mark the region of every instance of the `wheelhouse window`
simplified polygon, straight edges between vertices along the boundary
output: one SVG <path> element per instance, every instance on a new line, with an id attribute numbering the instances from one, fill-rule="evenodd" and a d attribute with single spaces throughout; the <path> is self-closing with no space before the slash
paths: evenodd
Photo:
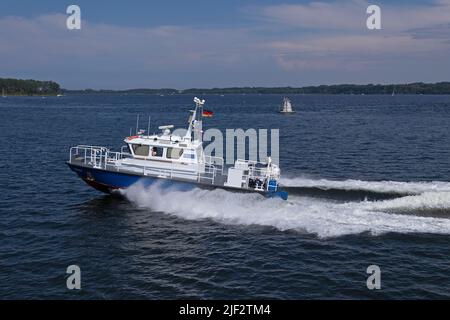
<path id="1" fill-rule="evenodd" d="M 160 147 L 152 147 L 151 150 L 151 155 L 154 157 L 161 157 L 163 156 L 163 152 L 164 148 Z"/>
<path id="2" fill-rule="evenodd" d="M 183 149 L 179 148 L 168 148 L 167 151 L 167 158 L 172 159 L 179 159 L 183 153 Z"/>
<path id="3" fill-rule="evenodd" d="M 132 144 L 133 151 L 136 156 L 143 156 L 147 157 L 149 154 L 149 147 L 148 145 L 136 144 Z"/>
<path id="4" fill-rule="evenodd" d="M 131 147 L 130 148 L 131 144 L 126 144 L 126 150 L 122 150 L 130 154 L 132 154 Z"/>
<path id="5" fill-rule="evenodd" d="M 195 159 L 195 153 L 193 152 L 196 152 L 192 150 L 188 150 L 183 154 L 183 158 L 188 159 Z"/>

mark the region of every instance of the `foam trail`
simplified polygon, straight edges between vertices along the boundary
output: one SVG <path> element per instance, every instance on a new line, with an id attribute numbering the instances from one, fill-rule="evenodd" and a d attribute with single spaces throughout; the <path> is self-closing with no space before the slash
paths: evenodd
<path id="1" fill-rule="evenodd" d="M 190 191 L 179 191 L 175 189 L 166 189 L 156 184 L 148 188 L 138 185 L 133 186 L 124 192 L 125 196 L 137 206 L 171 214 L 187 219 L 200 219 L 207 218 L 223 223 L 270 226 L 282 230 L 294 230 L 314 234 L 322 238 L 334 237 L 365 232 L 369 232 L 376 235 L 388 232 L 409 233 L 427 233 L 450 234 L 450 219 L 414 216 L 388 213 L 379 210 L 387 209 L 390 202 L 392 207 L 398 205 L 397 199 L 377 202 L 367 202 L 339 203 L 304 197 L 293 197 L 286 202 L 279 199 L 266 199 L 258 194 L 244 194 L 234 193 L 219 189 L 210 191 L 196 188 Z M 407 199 L 402 205 L 407 205 Z"/>
<path id="2" fill-rule="evenodd" d="M 387 193 L 410 195 L 420 194 L 426 192 L 450 192 L 450 183 L 441 181 L 425 182 L 409 182 L 387 181 L 373 181 L 351 180 L 341 180 L 313 179 L 297 177 L 295 178 L 282 178 L 280 184 L 287 187 L 317 188 L 326 190 L 331 189 L 348 190 L 346 191 L 358 190 L 370 192 Z"/>
<path id="3" fill-rule="evenodd" d="M 371 202 L 364 202 L 364 208 L 368 210 L 372 210 L 393 211 L 391 210 L 403 211 L 434 210 L 448 210 L 450 215 L 450 192 L 427 192 L 422 194 L 413 196 L 407 196 L 395 199 L 383 201 Z"/>

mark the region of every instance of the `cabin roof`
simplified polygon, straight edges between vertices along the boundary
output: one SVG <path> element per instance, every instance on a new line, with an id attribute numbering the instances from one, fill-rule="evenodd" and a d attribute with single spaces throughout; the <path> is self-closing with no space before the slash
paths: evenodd
<path id="1" fill-rule="evenodd" d="M 134 136 L 125 137 L 124 142 L 126 143 L 147 145 L 151 146 L 170 147 L 175 147 L 193 149 L 197 148 L 202 144 L 198 141 L 191 141 L 179 136 L 175 135 L 153 135 L 149 136 L 139 135 Z"/>

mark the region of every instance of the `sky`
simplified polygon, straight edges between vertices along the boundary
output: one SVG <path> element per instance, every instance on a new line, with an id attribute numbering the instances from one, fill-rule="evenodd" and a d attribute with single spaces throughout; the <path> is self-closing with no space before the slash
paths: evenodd
<path id="1" fill-rule="evenodd" d="M 325 0 L 306 1 L 276 0 L 179 0 L 123 1 L 89 0 L 2 0 L 0 4 L 0 77 L 47 80 L 54 80 L 67 89 L 191 88 L 198 87 L 205 88 L 239 86 L 299 86 L 347 83 L 397 83 L 450 81 L 450 0 L 407 1 Z M 366 27 L 367 7 L 373 3 L 381 7 L 381 30 L 370 30 Z M 81 8 L 81 30 L 70 30 L 66 28 L 67 6 L 75 4 Z"/>

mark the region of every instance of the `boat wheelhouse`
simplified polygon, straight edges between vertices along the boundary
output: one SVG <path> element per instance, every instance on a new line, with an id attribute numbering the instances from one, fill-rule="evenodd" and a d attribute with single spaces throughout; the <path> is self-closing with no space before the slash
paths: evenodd
<path id="1" fill-rule="evenodd" d="M 161 134 L 148 135 L 142 130 L 137 131 L 135 135 L 126 137 L 124 141 L 125 145 L 117 152 L 104 147 L 84 145 L 79 145 L 70 149 L 69 167 L 81 178 L 87 183 L 98 190 L 109 193 L 118 189 L 125 189 L 138 182 L 148 185 L 162 179 L 172 183 L 209 188 L 218 188 L 231 189 L 237 191 L 258 192 L 270 197 L 280 197 L 287 200 L 287 193 L 279 189 L 280 168 L 268 159 L 267 163 L 239 159 L 230 167 L 226 167 L 223 158 L 206 155 L 203 150 L 202 129 L 203 106 L 206 101 L 195 98 L 196 109 L 192 110 L 189 119 L 189 127 L 184 135 L 179 135 L 172 132 L 173 125 L 160 126 Z"/>

